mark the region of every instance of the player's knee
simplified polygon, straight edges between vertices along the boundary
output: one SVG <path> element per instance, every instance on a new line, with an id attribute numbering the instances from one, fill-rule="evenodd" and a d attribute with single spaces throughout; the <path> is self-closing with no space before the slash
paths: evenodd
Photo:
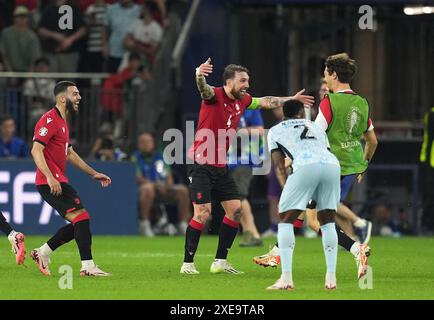
<path id="1" fill-rule="evenodd" d="M 82 209 L 69 213 L 65 216 L 67 220 L 71 222 L 74 225 L 79 222 L 87 220 L 90 220 L 90 216 L 86 209 Z"/>
<path id="2" fill-rule="evenodd" d="M 203 204 L 201 205 L 199 205 L 195 210 L 193 219 L 202 224 L 204 224 L 207 222 L 209 215 L 210 217 L 211 212 L 207 205 Z"/>
<path id="3" fill-rule="evenodd" d="M 328 210 L 323 210 L 318 212 L 318 220 L 321 226 L 322 225 L 334 222 L 335 212 L 336 211 L 332 210 L 326 209 Z"/>

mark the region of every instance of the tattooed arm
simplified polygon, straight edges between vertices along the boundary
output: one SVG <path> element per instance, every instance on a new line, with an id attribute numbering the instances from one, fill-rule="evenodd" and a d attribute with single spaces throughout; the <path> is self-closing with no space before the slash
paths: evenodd
<path id="1" fill-rule="evenodd" d="M 295 94 L 294 96 L 280 97 L 269 96 L 258 98 L 254 98 L 255 101 L 251 104 L 256 104 L 256 107 L 262 109 L 270 109 L 281 108 L 286 100 L 297 100 L 301 102 L 306 105 L 310 105 L 309 106 L 313 105 L 314 99 L 314 97 L 306 95 L 303 95 L 305 89 L 303 89 Z"/>
<path id="2" fill-rule="evenodd" d="M 212 73 L 213 65 L 211 64 L 211 60 L 209 57 L 206 62 L 202 64 L 197 68 L 196 69 L 196 83 L 202 99 L 208 101 L 213 99 L 215 94 L 213 87 L 212 87 L 206 83 L 205 75 L 206 76 L 207 76 Z"/>

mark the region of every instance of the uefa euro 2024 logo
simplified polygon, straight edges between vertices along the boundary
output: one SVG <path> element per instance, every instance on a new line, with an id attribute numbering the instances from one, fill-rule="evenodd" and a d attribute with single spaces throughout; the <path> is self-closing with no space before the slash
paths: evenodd
<path id="1" fill-rule="evenodd" d="M 352 107 L 350 111 L 347 116 L 346 126 L 346 130 L 348 134 L 352 136 L 359 123 L 359 121 L 361 117 L 357 109 L 358 108 Z"/>

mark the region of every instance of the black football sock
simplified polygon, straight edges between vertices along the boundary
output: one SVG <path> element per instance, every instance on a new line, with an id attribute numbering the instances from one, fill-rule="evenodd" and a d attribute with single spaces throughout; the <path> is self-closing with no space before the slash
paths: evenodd
<path id="1" fill-rule="evenodd" d="M 6 220 L 6 218 L 4 217 L 2 212 L 0 210 L 0 230 L 5 233 L 6 237 L 7 236 L 14 230 L 12 228 Z"/>
<path id="2" fill-rule="evenodd" d="M 335 223 L 338 239 L 338 244 L 342 247 L 348 251 L 350 251 L 351 247 L 356 242 L 353 240 L 345 234 L 343 230 L 336 224 Z M 321 236 L 322 236 L 321 229 L 318 231 L 318 235 Z"/>
<path id="3" fill-rule="evenodd" d="M 88 260 L 92 260 L 91 245 L 92 240 L 91 238 L 90 225 L 90 221 L 87 219 L 79 221 L 74 224 L 74 237 L 78 247 L 80 255 L 82 261 Z"/>
<path id="4" fill-rule="evenodd" d="M 221 224 L 219 232 L 219 241 L 216 255 L 215 259 L 226 259 L 227 257 L 228 251 L 231 247 L 238 232 L 239 227 L 239 223 L 236 222 L 229 219 L 225 216 Z"/>
<path id="5" fill-rule="evenodd" d="M 73 239 L 74 239 L 74 226 L 71 222 L 70 224 L 66 225 L 58 230 L 54 236 L 47 241 L 48 246 L 49 246 L 52 251 L 56 250 L 57 248 L 66 243 L 67 243 Z"/>
<path id="6" fill-rule="evenodd" d="M 340 227 L 336 225 L 336 229 L 338 238 L 338 244 L 342 247 L 346 249 L 347 251 L 351 251 L 350 250 L 355 241 L 353 240 L 347 235 L 344 232 Z"/>
<path id="7" fill-rule="evenodd" d="M 192 263 L 194 259 L 195 254 L 197 250 L 202 230 L 203 230 L 204 226 L 204 225 L 192 219 L 191 219 L 188 226 L 186 230 L 185 241 L 185 249 L 184 262 L 187 263 Z"/>

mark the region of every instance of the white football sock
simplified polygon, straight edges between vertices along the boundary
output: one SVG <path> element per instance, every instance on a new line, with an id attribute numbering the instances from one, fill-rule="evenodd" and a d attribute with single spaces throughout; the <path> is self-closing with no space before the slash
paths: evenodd
<path id="1" fill-rule="evenodd" d="M 95 267 L 95 264 L 93 260 L 85 260 L 81 261 L 82 263 L 82 268 L 88 269 L 87 268 Z"/>
<path id="2" fill-rule="evenodd" d="M 43 244 L 39 249 L 40 253 L 45 256 L 49 256 L 53 251 L 49 246 L 47 243 Z"/>
<path id="3" fill-rule="evenodd" d="M 361 228 L 365 227 L 367 223 L 365 219 L 358 218 L 353 224 L 356 228 Z"/>
<path id="4" fill-rule="evenodd" d="M 350 249 L 350 252 L 355 256 L 357 256 L 358 252 L 359 254 L 360 247 L 360 243 L 357 242 L 353 243 L 353 244 Z"/>

